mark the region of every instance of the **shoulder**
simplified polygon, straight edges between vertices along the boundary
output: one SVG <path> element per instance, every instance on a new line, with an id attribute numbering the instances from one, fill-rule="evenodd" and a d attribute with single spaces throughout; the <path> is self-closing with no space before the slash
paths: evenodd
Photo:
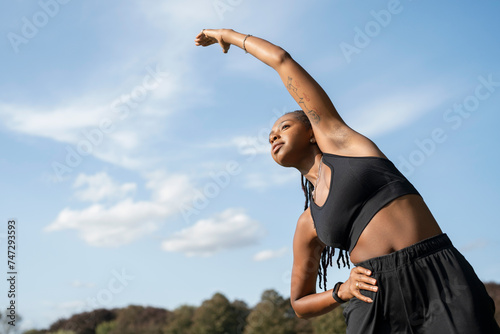
<path id="1" fill-rule="evenodd" d="M 310 210 L 310 208 L 307 208 L 299 217 L 297 223 L 297 229 L 307 229 L 311 228 L 314 229 L 314 224 L 312 216 Z"/>
<path id="2" fill-rule="evenodd" d="M 310 208 L 307 208 L 299 217 L 298 219 L 294 236 L 294 246 L 303 245 L 315 245 L 322 244 L 318 237 L 314 224 L 313 219 L 311 215 Z"/>

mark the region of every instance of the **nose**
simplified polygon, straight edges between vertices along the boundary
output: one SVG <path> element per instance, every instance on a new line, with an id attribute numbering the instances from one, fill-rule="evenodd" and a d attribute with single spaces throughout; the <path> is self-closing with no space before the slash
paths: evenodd
<path id="1" fill-rule="evenodd" d="M 281 137 L 277 134 L 274 134 L 272 135 L 270 141 L 272 145 L 274 142 L 275 141 Z"/>

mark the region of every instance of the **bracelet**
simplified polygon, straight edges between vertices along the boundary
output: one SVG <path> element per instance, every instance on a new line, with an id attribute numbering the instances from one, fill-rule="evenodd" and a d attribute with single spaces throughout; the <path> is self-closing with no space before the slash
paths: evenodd
<path id="1" fill-rule="evenodd" d="M 341 304 L 348 302 L 342 299 L 338 296 L 338 291 L 340 287 L 341 284 L 343 284 L 343 282 L 337 282 L 334 287 L 333 292 L 332 290 L 332 295 L 335 301 L 340 304 Z"/>
<path id="2" fill-rule="evenodd" d="M 248 37 L 253 36 L 249 34 L 247 34 L 243 40 L 242 47 L 245 52 L 248 53 L 248 52 L 245 47 L 245 42 Z"/>

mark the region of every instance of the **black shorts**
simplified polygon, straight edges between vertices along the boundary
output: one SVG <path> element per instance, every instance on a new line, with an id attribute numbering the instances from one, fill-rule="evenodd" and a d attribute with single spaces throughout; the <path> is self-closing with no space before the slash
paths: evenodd
<path id="1" fill-rule="evenodd" d="M 391 333 L 434 333 L 495 334 L 500 333 L 499 327 L 494 318 L 495 308 L 493 300 L 488 294 L 483 283 L 479 279 L 471 266 L 461 253 L 454 247 L 446 234 L 441 234 L 390 254 L 358 263 L 357 265 L 371 270 L 379 288 L 378 293 L 361 289 L 361 293 L 373 299 L 373 303 L 366 303 L 356 298 L 351 299 L 344 309 L 348 334 Z"/>

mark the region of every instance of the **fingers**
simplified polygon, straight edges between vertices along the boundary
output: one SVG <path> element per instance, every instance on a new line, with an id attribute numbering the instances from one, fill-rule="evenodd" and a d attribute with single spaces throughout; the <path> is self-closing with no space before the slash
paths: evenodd
<path id="1" fill-rule="evenodd" d="M 374 285 L 377 282 L 364 283 L 360 280 L 358 280 L 355 285 L 356 289 L 361 290 L 367 290 L 375 292 L 378 291 L 378 287 Z"/>
<path id="2" fill-rule="evenodd" d="M 198 34 L 196 35 L 195 40 L 197 40 L 201 39 L 202 36 L 204 36 L 204 30 L 203 30 Z"/>
<path id="3" fill-rule="evenodd" d="M 360 290 L 351 291 L 353 292 L 351 293 L 358 299 L 368 303 L 372 303 L 373 301 L 372 299 L 362 294 L 361 294 Z"/>
<path id="4" fill-rule="evenodd" d="M 369 276 L 372 274 L 370 270 L 362 267 L 356 266 L 351 271 L 351 275 L 353 271 L 354 272 L 358 274 L 363 274 Z"/>
<path id="5" fill-rule="evenodd" d="M 372 272 L 366 268 L 360 267 L 355 267 L 351 272 L 350 279 L 351 283 L 350 288 L 352 294 L 359 299 L 369 303 L 374 301 L 370 298 L 363 295 L 360 290 L 366 290 L 374 292 L 378 292 L 378 287 L 376 286 L 377 282 L 376 278 L 371 277 Z"/>
<path id="6" fill-rule="evenodd" d="M 205 37 L 204 35 L 203 37 L 195 39 L 195 45 L 200 46 L 207 46 L 211 45 L 218 42 L 217 41 L 215 38 Z"/>
<path id="7" fill-rule="evenodd" d="M 204 31 L 206 30 L 204 28 L 195 38 L 195 45 L 198 46 L 208 46 L 218 42 L 218 40 L 214 37 L 207 35 L 208 31 Z"/>
<path id="8" fill-rule="evenodd" d="M 203 29 L 195 38 L 195 45 L 198 46 L 203 46 L 205 47 L 214 44 L 218 43 L 221 47 L 223 51 L 223 53 L 228 53 L 231 44 L 224 41 L 219 31 L 218 30 L 208 29 Z"/>

